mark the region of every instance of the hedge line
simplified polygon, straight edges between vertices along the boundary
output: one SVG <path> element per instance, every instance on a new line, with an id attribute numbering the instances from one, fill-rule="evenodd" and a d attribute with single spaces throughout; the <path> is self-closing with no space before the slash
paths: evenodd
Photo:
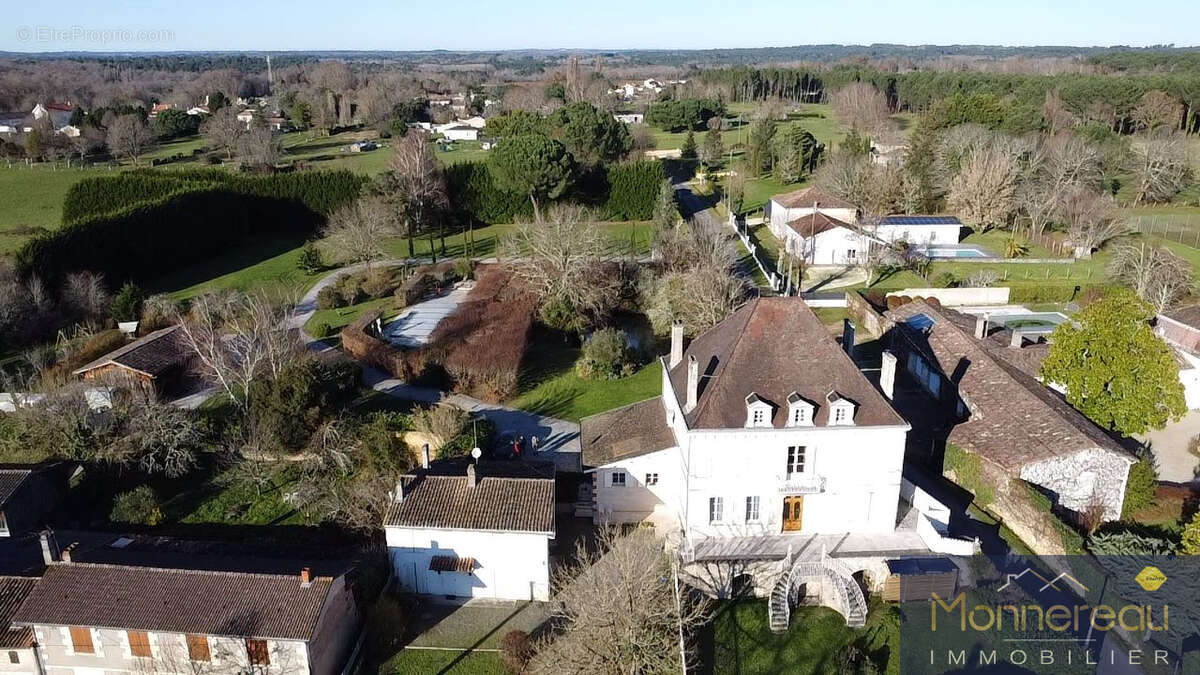
<path id="1" fill-rule="evenodd" d="M 252 236 L 269 232 L 289 232 L 305 238 L 315 232 L 331 210 L 357 196 L 365 179 L 348 171 L 299 173 L 246 177 L 220 171 L 214 176 L 201 171 L 174 177 L 174 189 L 163 188 L 173 180 L 162 181 L 139 172 L 87 180 L 88 185 L 72 193 L 71 213 L 75 219 L 58 230 L 30 239 L 16 254 L 23 274 L 35 274 L 54 282 L 69 272 L 86 269 L 104 274 L 113 287 L 131 279 L 144 284 L 167 272 L 224 252 Z M 145 199 L 118 210 L 111 210 L 111 202 L 104 194 L 105 189 L 124 195 L 136 194 L 140 188 L 158 197 Z"/>
<path id="2" fill-rule="evenodd" d="M 639 161 L 631 163 L 611 165 L 579 178 L 571 196 L 578 201 L 595 206 L 605 220 L 647 220 L 651 218 L 661 183 L 668 175 L 659 161 Z M 490 224 L 514 222 L 518 217 L 529 218 L 532 214 L 532 206 L 528 196 L 498 188 L 484 163 L 463 162 L 446 168 L 447 189 L 451 204 L 479 222 Z"/>

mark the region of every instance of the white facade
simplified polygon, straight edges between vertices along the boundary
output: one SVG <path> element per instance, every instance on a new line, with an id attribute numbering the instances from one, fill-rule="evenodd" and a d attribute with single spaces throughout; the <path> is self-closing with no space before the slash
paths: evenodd
<path id="1" fill-rule="evenodd" d="M 438 128 L 438 130 L 447 140 L 464 141 L 477 141 L 480 134 L 480 130 L 476 128 L 458 124 L 456 124 L 446 127 Z"/>
<path id="2" fill-rule="evenodd" d="M 395 576 L 400 588 L 406 592 L 462 598 L 483 598 L 507 600 L 534 600 L 545 601 L 549 599 L 549 542 L 552 537 L 549 533 L 533 533 L 398 527 L 386 526 L 385 533 Z M 474 558 L 474 567 L 471 573 L 449 571 L 439 572 L 430 570 L 430 563 L 435 556 L 450 556 L 461 559 Z"/>
<path id="3" fill-rule="evenodd" d="M 269 664 L 252 666 L 247 641 L 240 638 L 209 636 L 197 636 L 193 639 L 202 639 L 207 643 L 209 654 L 208 661 L 195 661 L 190 657 L 186 635 L 174 633 L 147 633 L 151 654 L 150 658 L 133 655 L 129 631 L 103 628 L 89 628 L 91 652 L 77 650 L 69 626 L 35 626 L 39 654 L 46 675 L 111 675 L 115 673 L 141 674 L 154 672 L 171 673 L 201 672 L 233 675 L 252 671 L 266 675 L 300 675 L 311 673 L 307 644 L 302 641 L 265 640 Z"/>
<path id="4" fill-rule="evenodd" d="M 664 367 L 662 408 L 678 444 L 674 447 L 595 468 L 595 502 L 598 520 L 627 523 L 649 520 L 659 527 L 678 527 L 693 537 L 732 537 L 790 534 L 888 533 L 895 530 L 907 425 L 860 427 L 849 424 L 834 426 L 799 426 L 688 430 Z M 785 524 L 785 501 L 793 512 Z"/>
<path id="5" fill-rule="evenodd" d="M 644 122 L 644 114 L 640 113 L 620 113 L 612 115 L 616 121 L 628 124 L 639 124 Z"/>
<path id="6" fill-rule="evenodd" d="M 0 650 L 0 673 L 7 675 L 41 675 L 42 672 L 39 665 L 33 648 L 24 648 L 22 649 L 10 649 Z"/>

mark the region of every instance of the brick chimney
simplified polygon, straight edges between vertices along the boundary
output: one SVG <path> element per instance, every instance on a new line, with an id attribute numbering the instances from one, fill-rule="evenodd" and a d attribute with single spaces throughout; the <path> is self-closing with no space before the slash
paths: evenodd
<path id="1" fill-rule="evenodd" d="M 1023 347 L 1024 337 L 1022 330 L 1013 330 L 1011 335 L 1009 348 L 1020 349 Z"/>
<path id="2" fill-rule="evenodd" d="M 473 487 L 477 486 L 478 482 L 477 478 L 476 467 L 474 463 L 472 463 L 467 466 L 466 474 L 468 487 Z"/>
<path id="3" fill-rule="evenodd" d="M 421 465 L 423 469 L 428 469 L 430 464 L 430 446 L 428 443 L 422 444 Z"/>
<path id="4" fill-rule="evenodd" d="M 889 400 L 894 399 L 894 392 L 897 363 L 897 358 L 895 354 L 888 350 L 884 350 L 881 355 L 881 362 L 880 379 L 879 384 L 882 391 Z"/>
<path id="5" fill-rule="evenodd" d="M 690 412 L 696 407 L 698 395 L 699 377 L 698 362 L 694 355 L 688 356 L 687 371 L 686 398 L 685 413 Z"/>
<path id="6" fill-rule="evenodd" d="M 684 330 L 682 321 L 677 320 L 672 323 L 671 330 L 671 337 L 669 363 L 669 368 L 673 368 L 681 362 L 683 357 L 683 346 Z"/>
<path id="7" fill-rule="evenodd" d="M 976 317 L 974 337 L 981 340 L 987 336 L 988 326 L 988 319 L 986 315 L 980 315 Z"/>

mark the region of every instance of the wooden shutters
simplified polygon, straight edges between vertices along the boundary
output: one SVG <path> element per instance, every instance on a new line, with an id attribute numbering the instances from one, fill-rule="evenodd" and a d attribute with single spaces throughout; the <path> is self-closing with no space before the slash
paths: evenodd
<path id="1" fill-rule="evenodd" d="M 148 633 L 141 631 L 127 631 L 127 637 L 130 649 L 131 656 L 136 657 L 151 657 L 152 653 Z"/>
<path id="2" fill-rule="evenodd" d="M 247 639 L 246 644 L 247 651 L 251 665 L 262 666 L 270 665 L 270 661 L 268 644 L 265 640 Z"/>
<path id="3" fill-rule="evenodd" d="M 188 634 L 186 637 L 189 657 L 192 662 L 207 662 L 211 660 L 210 649 L 208 639 L 205 635 Z"/>
<path id="4" fill-rule="evenodd" d="M 78 654 L 95 654 L 95 648 L 92 639 L 91 629 L 87 627 L 83 627 L 71 626 L 69 630 L 74 652 Z"/>
<path id="5" fill-rule="evenodd" d="M 785 497 L 783 505 L 783 531 L 798 531 L 802 528 L 803 496 L 795 496 L 793 497 Z"/>

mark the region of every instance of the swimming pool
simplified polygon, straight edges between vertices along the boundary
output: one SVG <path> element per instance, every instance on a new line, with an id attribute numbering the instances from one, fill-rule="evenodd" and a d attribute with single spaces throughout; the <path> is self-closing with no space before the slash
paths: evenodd
<path id="1" fill-rule="evenodd" d="M 975 258 L 992 257 L 991 254 L 981 249 L 972 247 L 932 247 L 922 250 L 929 258 Z"/>

